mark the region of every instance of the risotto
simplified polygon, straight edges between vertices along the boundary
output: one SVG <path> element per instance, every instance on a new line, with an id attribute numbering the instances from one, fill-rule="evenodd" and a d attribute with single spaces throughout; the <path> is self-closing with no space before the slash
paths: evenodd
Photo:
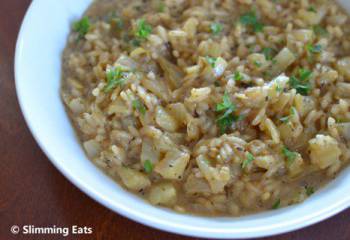
<path id="1" fill-rule="evenodd" d="M 212 216 L 223 215 L 237 216 L 275 209 L 302 202 L 332 179 L 350 162 L 350 21 L 344 11 L 332 0 L 148 0 L 95 0 L 83 17 L 74 23 L 62 60 L 62 83 L 61 94 L 69 115 L 88 157 L 126 189 L 144 198 L 152 204 L 171 208 L 178 212 L 200 214 Z"/>

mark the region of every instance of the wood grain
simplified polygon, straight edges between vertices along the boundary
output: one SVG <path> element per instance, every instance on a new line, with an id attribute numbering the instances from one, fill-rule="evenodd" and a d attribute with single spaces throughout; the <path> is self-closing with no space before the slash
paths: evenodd
<path id="1" fill-rule="evenodd" d="M 63 239 L 62 235 L 36 236 L 11 235 L 10 226 L 28 224 L 38 226 L 64 226 L 69 227 L 73 225 L 93 227 L 93 234 L 86 236 L 71 236 L 64 239 L 144 240 L 142 239 L 154 240 L 163 239 L 172 240 L 189 238 L 158 231 L 133 222 L 110 211 L 95 202 L 66 180 L 53 166 L 42 152 L 32 137 L 24 121 L 20 111 L 15 93 L 13 67 L 15 44 L 21 21 L 30 2 L 29 0 L 0 0 L 0 168 L 0 240 L 21 239 Z M 350 209 L 333 218 L 311 227 L 291 233 L 270 238 L 274 240 L 324 240 L 328 239 L 345 240 L 350 240 Z"/>

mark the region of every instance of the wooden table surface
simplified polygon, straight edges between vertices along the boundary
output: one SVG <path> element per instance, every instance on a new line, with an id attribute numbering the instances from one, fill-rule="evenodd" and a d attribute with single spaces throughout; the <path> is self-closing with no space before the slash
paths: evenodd
<path id="1" fill-rule="evenodd" d="M 160 240 L 191 239 L 159 231 L 140 225 L 106 209 L 88 197 L 64 178 L 53 166 L 37 145 L 30 133 L 25 123 L 19 108 L 15 92 L 13 68 L 14 52 L 17 35 L 22 19 L 29 4 L 30 0 L 0 0 L 0 168 L 0 240 L 21 239 L 63 239 L 61 235 L 37 236 L 11 235 L 10 230 L 12 225 L 23 225 L 72 227 L 72 225 L 87 226 L 93 228 L 93 234 L 89 235 L 71 236 L 64 239 L 144 240 Z M 305 229 L 267 239 L 275 240 L 350 240 L 350 209 L 331 219 Z"/>

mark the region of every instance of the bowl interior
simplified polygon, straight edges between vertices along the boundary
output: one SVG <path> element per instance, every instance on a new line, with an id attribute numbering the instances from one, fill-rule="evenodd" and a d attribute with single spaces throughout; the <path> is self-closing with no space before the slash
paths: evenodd
<path id="1" fill-rule="evenodd" d="M 341 175 L 323 189 L 309 199 L 305 203 L 278 210 L 239 218 L 209 218 L 178 214 L 169 210 L 151 206 L 143 200 L 124 190 L 89 161 L 86 157 L 76 137 L 65 111 L 59 95 L 61 64 L 61 53 L 65 46 L 71 23 L 79 17 L 93 0 L 63 0 L 59 1 L 51 0 L 34 0 L 24 20 L 17 44 L 15 68 L 17 93 L 21 107 L 27 123 L 33 135 L 40 146 L 55 166 L 73 183 L 94 199 L 112 210 L 136 221 L 160 229 L 186 235 L 211 238 L 240 238 L 266 236 L 294 230 L 322 220 L 350 206 L 350 168 L 343 171 Z M 340 1 L 350 12 L 350 1 L 342 0 Z"/>

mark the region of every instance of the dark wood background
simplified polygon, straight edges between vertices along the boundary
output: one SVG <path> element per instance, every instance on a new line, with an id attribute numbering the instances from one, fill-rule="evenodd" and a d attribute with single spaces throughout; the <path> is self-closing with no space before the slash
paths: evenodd
<path id="1" fill-rule="evenodd" d="M 88 197 L 64 178 L 52 165 L 33 139 L 25 123 L 20 111 L 15 93 L 13 68 L 15 44 L 21 21 L 30 2 L 29 0 L 0 0 L 0 240 L 23 239 L 63 239 L 63 236 L 31 236 L 11 235 L 10 230 L 11 225 L 60 226 L 69 227 L 73 225 L 93 227 L 93 234 L 86 236 L 71 236 L 65 239 L 144 240 L 167 240 L 190 239 L 185 237 L 162 232 L 140 225 L 104 208 Z M 333 218 L 311 227 L 291 233 L 270 238 L 272 240 L 350 240 L 350 209 Z"/>

